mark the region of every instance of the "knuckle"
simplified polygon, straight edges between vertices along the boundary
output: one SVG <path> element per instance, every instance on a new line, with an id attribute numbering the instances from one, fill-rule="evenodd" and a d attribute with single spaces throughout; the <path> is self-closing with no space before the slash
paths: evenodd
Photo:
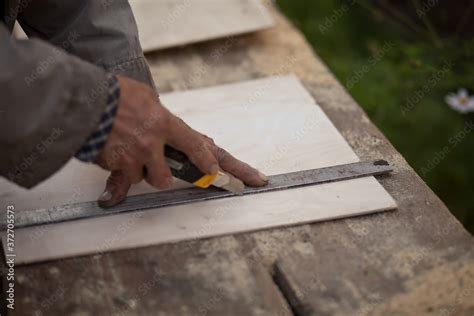
<path id="1" fill-rule="evenodd" d="M 207 143 L 206 142 L 202 142 L 195 145 L 192 152 L 193 154 L 193 159 L 204 164 L 209 164 L 209 165 L 213 164 L 217 162 L 217 160 L 214 154 L 209 148 Z"/>
<path id="2" fill-rule="evenodd" d="M 202 134 L 202 135 L 207 142 L 212 145 L 216 145 L 215 144 L 214 140 L 210 137 L 204 134 Z"/>
<path id="3" fill-rule="evenodd" d="M 193 147 L 193 154 L 196 155 L 197 158 L 201 158 L 207 153 L 208 147 L 207 149 L 207 144 L 204 142 L 197 142 L 199 143 L 195 143 Z"/>
<path id="4" fill-rule="evenodd" d="M 121 157 L 121 161 L 120 165 L 121 169 L 127 170 L 134 166 L 136 163 L 135 159 L 128 155 L 124 155 Z"/>
<path id="5" fill-rule="evenodd" d="M 143 156 L 140 158 L 147 160 L 153 156 L 154 151 L 156 144 L 155 140 L 151 137 L 143 137 L 138 141 L 137 145 L 138 149 Z"/>
<path id="6" fill-rule="evenodd" d="M 216 143 L 215 143 L 214 139 L 206 135 L 201 134 L 202 136 L 202 137 L 206 143 L 208 143 L 209 146 L 213 146 L 217 147 Z"/>
<path id="7" fill-rule="evenodd" d="M 215 152 L 216 156 L 218 160 L 218 161 L 223 162 L 227 162 L 229 160 L 230 156 L 227 151 L 220 147 L 217 147 L 216 145 Z"/>
<path id="8" fill-rule="evenodd" d="M 166 131 L 170 128 L 171 123 L 171 119 L 169 114 L 166 110 L 162 109 L 160 109 L 154 114 L 155 116 L 155 123 L 159 133 L 162 133 Z"/>

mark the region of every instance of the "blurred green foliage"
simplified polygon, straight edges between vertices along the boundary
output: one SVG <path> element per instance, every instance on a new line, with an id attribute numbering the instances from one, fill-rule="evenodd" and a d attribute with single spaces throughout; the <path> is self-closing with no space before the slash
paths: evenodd
<path id="1" fill-rule="evenodd" d="M 468 36 L 449 35 L 450 31 L 438 32 L 440 25 L 432 25 L 432 30 L 415 14 L 415 26 L 424 32 L 416 32 L 411 28 L 388 17 L 384 11 L 374 6 L 352 1 L 322 0 L 276 0 L 282 11 L 304 34 L 315 50 L 358 103 L 363 107 L 373 121 L 424 180 L 448 206 L 451 212 L 474 234 L 474 114 L 461 114 L 448 107 L 444 100 L 446 95 L 464 86 L 474 95 L 474 40 Z M 417 192 L 406 192 L 415 196 Z"/>

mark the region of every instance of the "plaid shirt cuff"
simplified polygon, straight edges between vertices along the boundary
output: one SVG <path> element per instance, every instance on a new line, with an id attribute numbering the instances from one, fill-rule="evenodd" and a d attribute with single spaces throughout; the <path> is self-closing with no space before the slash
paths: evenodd
<path id="1" fill-rule="evenodd" d="M 104 112 L 102 115 L 98 128 L 89 137 L 86 142 L 82 147 L 75 155 L 76 158 L 85 162 L 91 162 L 95 161 L 106 142 L 108 136 L 112 129 L 119 102 L 120 92 L 118 81 L 115 75 L 108 75 L 108 91 L 107 104 Z"/>

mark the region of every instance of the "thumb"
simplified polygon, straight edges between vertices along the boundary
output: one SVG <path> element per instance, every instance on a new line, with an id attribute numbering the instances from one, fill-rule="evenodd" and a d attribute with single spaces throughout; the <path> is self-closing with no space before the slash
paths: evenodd
<path id="1" fill-rule="evenodd" d="M 103 208 L 111 207 L 116 205 L 123 201 L 125 198 L 131 185 L 131 183 L 124 173 L 120 170 L 112 171 L 112 172 L 107 181 L 106 187 L 104 191 L 98 200 L 98 205 Z"/>

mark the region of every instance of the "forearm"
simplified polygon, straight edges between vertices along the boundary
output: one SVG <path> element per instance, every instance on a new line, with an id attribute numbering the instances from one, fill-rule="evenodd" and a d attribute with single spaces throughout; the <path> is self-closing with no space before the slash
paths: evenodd
<path id="1" fill-rule="evenodd" d="M 98 67 L 71 56 L 52 46 L 40 41 L 16 41 L 11 39 L 7 31 L 0 24 L 0 93 L 2 97 L 0 112 L 0 175 L 22 186 L 31 187 L 50 176 L 69 160 L 77 152 L 96 129 L 106 105 L 107 83 L 106 72 Z"/>
<path id="2" fill-rule="evenodd" d="M 154 84 L 138 40 L 138 33 L 131 9 L 126 0 L 119 0 L 105 3 L 92 0 L 74 1 L 45 0 L 32 2 L 20 12 L 18 19 L 29 36 L 43 39 L 52 45 L 37 41 L 12 43 L 4 29 L 0 30 L 0 67 L 9 71 L 0 74 L 1 92 L 3 96 L 0 112 L 0 152 L 0 175 L 23 186 L 30 187 L 46 178 L 57 170 L 73 155 L 84 161 L 93 161 L 103 146 L 114 118 L 109 116 L 107 128 L 102 127 L 109 110 L 107 96 L 110 83 L 105 73 L 121 74 L 147 84 L 154 89 Z M 70 54 L 56 54 L 64 49 Z"/>

